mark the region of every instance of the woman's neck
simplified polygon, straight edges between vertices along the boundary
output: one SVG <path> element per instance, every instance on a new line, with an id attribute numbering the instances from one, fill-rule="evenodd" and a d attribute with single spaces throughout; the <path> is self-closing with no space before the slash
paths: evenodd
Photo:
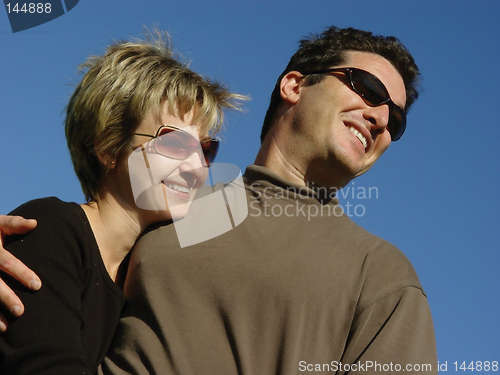
<path id="1" fill-rule="evenodd" d="M 97 201 L 93 201 L 81 205 L 88 218 L 90 224 L 98 245 L 105 266 L 111 278 L 116 281 L 117 274 L 120 264 L 131 249 L 142 230 L 138 220 L 134 217 L 116 201 L 108 196 Z"/>

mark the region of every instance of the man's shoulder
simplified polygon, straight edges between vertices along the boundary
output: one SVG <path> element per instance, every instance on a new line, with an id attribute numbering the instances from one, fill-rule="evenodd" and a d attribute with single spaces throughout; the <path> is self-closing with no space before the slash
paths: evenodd
<path id="1" fill-rule="evenodd" d="M 420 283 L 413 266 L 405 254 L 396 246 L 392 243 L 368 231 L 354 222 L 350 218 L 345 217 L 338 226 L 332 239 L 336 239 L 342 249 L 341 253 L 348 259 L 351 258 L 356 260 L 356 262 L 361 264 L 363 277 L 368 281 L 384 284 L 393 282 L 397 280 L 403 285 L 413 285 L 420 288 Z"/>
<path id="2" fill-rule="evenodd" d="M 418 290 L 424 298 L 426 295 L 415 270 L 411 262 L 401 250 L 387 241 L 380 239 L 376 246 L 372 247 L 367 253 L 363 261 L 363 268 L 361 273 L 363 281 L 363 288 L 361 292 L 358 309 L 362 310 L 367 307 L 380 300 L 395 293 L 403 293 L 408 290 Z"/>

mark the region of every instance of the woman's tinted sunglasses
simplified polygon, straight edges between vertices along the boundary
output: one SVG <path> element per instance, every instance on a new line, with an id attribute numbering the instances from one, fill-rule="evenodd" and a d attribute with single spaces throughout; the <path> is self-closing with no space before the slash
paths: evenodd
<path id="1" fill-rule="evenodd" d="M 219 146 L 219 139 L 211 139 L 201 142 L 191 134 L 177 127 L 166 125 L 160 127 L 155 135 L 144 134 L 140 133 L 134 133 L 134 135 L 145 136 L 153 138 L 152 145 L 156 153 L 172 159 L 180 160 L 184 160 L 191 156 L 195 152 L 200 151 L 200 145 L 204 157 L 205 165 L 208 166 L 215 160 Z"/>
<path id="2" fill-rule="evenodd" d="M 370 73 L 360 69 L 348 67 L 336 68 L 301 73 L 305 76 L 316 74 L 321 74 L 341 72 L 348 76 L 352 90 L 362 97 L 367 104 L 373 106 L 379 106 L 384 104 L 388 104 L 390 112 L 388 127 L 392 142 L 400 139 L 406 128 L 406 115 L 404 111 L 392 101 L 386 88 L 382 82 L 377 77 Z"/>

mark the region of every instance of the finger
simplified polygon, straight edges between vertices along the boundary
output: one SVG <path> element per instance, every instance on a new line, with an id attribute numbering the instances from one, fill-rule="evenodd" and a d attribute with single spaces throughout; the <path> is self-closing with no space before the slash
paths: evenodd
<path id="1" fill-rule="evenodd" d="M 32 219 L 25 219 L 20 216 L 12 216 L 0 215 L 0 230 L 4 236 L 14 234 L 24 234 L 34 229 L 37 224 L 36 220 Z"/>
<path id="2" fill-rule="evenodd" d="M 41 281 L 35 273 L 27 267 L 19 260 L 3 248 L 4 240 L 4 235 L 15 234 L 22 234 L 30 231 L 36 227 L 37 223 L 35 219 L 25 219 L 19 216 L 10 216 L 0 215 L 0 270 L 4 271 L 19 281 L 24 285 L 33 290 L 38 290 L 41 286 Z"/>
<path id="3" fill-rule="evenodd" d="M 23 263 L 12 254 L 4 250 L 2 242 L 0 239 L 0 249 L 5 251 L 0 251 L 0 269 L 8 274 L 13 277 L 27 287 L 35 291 L 40 289 L 41 285 L 41 281 L 37 275 Z M 2 299 L 1 290 L 0 288 L 0 300 Z"/>
<path id="4" fill-rule="evenodd" d="M 8 327 L 8 323 L 6 318 L 1 314 L 0 315 L 0 333 L 5 332 L 7 331 Z"/>
<path id="5" fill-rule="evenodd" d="M 15 317 L 21 316 L 24 312 L 24 306 L 19 298 L 10 288 L 4 281 L 0 279 L 0 301 L 11 313 Z M 1 329 L 1 323 L 0 325 L 0 331 Z M 3 322 L 6 324 L 6 321 Z"/>

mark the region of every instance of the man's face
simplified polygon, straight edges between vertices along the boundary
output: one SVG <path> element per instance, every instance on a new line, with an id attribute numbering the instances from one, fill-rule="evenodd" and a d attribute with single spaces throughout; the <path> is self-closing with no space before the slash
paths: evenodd
<path id="1" fill-rule="evenodd" d="M 300 80 L 295 103 L 290 107 L 291 124 L 281 148 L 287 149 L 289 159 L 297 171 L 304 176 L 304 182 L 312 182 L 320 186 L 341 188 L 354 178 L 369 170 L 390 145 L 391 137 L 386 127 L 389 119 L 389 105 L 370 106 L 351 88 L 348 76 L 341 73 L 325 74 L 323 81 L 309 86 L 304 78 Z M 384 58 L 376 54 L 354 51 L 346 51 L 346 61 L 338 67 L 350 67 L 362 69 L 376 76 L 385 85 L 393 102 L 403 109 L 406 101 L 405 87 L 401 76 L 394 66 Z"/>

